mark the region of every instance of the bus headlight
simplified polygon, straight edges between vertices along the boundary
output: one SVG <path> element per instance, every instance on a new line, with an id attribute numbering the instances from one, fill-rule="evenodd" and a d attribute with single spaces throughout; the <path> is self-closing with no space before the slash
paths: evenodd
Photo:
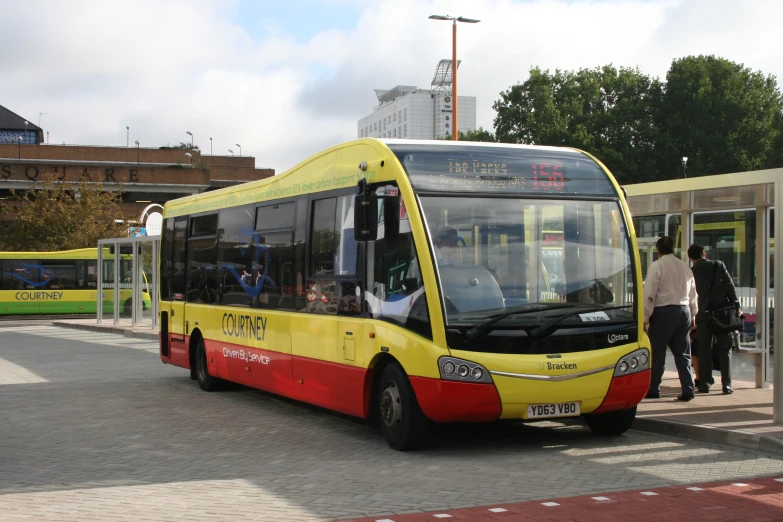
<path id="1" fill-rule="evenodd" d="M 644 349 L 639 349 L 624 356 L 619 360 L 615 368 L 614 377 L 629 375 L 650 369 L 649 363 L 650 361 L 648 353 L 648 349 Z"/>
<path id="2" fill-rule="evenodd" d="M 480 383 L 492 383 L 491 377 L 488 371 L 482 366 L 476 363 L 469 361 L 452 357 L 440 357 L 438 365 L 441 379 L 461 382 Z"/>

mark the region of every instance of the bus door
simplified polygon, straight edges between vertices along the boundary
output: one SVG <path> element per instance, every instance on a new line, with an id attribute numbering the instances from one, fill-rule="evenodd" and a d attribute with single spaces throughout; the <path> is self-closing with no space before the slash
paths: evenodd
<path id="1" fill-rule="evenodd" d="M 174 219 L 173 257 L 171 282 L 172 298 L 169 310 L 168 327 L 171 341 L 170 346 L 170 358 L 175 362 L 184 363 L 188 367 L 188 353 L 186 339 L 185 309 L 187 280 L 186 247 L 186 234 L 188 221 L 187 217 Z"/>

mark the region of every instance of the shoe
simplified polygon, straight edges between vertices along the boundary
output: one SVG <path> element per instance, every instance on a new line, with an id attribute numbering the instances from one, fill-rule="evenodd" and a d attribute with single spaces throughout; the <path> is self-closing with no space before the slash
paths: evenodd
<path id="1" fill-rule="evenodd" d="M 709 393 L 711 389 L 702 387 L 697 387 L 696 392 L 697 393 Z"/>
<path id="2" fill-rule="evenodd" d="M 695 396 L 682 394 L 677 396 L 677 400 L 679 401 L 688 402 L 694 399 L 694 397 Z"/>
<path id="3" fill-rule="evenodd" d="M 648 392 L 645 397 L 645 399 L 660 399 L 660 393 L 650 392 Z"/>
<path id="4" fill-rule="evenodd" d="M 724 386 L 723 389 L 723 394 L 731 394 L 735 392 L 731 386 Z"/>

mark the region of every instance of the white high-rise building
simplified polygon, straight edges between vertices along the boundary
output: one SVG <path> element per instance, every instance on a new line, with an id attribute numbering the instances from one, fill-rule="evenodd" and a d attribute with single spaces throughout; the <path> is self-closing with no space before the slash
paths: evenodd
<path id="1" fill-rule="evenodd" d="M 425 90 L 412 86 L 399 85 L 389 90 L 375 89 L 379 104 L 371 114 L 358 121 L 357 137 L 424 139 L 439 139 L 453 133 L 451 82 L 451 60 L 441 60 L 436 70 L 430 90 Z M 476 98 L 469 96 L 458 96 L 458 107 L 459 131 L 465 132 L 476 130 Z"/>

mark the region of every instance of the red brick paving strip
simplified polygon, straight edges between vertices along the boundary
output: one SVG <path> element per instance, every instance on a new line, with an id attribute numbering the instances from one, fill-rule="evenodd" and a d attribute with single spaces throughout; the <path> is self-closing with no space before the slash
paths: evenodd
<path id="1" fill-rule="evenodd" d="M 380 516 L 350 520 L 353 522 L 375 522 L 472 521 L 481 522 L 502 521 L 551 522 L 632 520 L 636 522 L 664 522 L 668 520 L 681 520 L 719 522 L 783 522 L 783 477 L 766 477 L 738 481 L 701 484 L 687 484 L 669 487 L 534 501 L 512 504 L 503 504 L 464 509 L 435 511 L 424 513 Z"/>

